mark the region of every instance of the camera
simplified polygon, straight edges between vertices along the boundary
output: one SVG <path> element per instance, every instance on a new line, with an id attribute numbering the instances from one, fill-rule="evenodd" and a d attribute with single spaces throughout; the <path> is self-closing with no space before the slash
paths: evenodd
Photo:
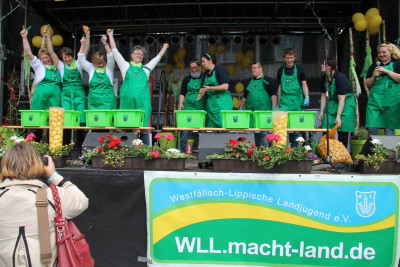
<path id="1" fill-rule="evenodd" d="M 48 166 L 48 158 L 46 157 L 42 157 L 42 162 L 44 166 Z"/>

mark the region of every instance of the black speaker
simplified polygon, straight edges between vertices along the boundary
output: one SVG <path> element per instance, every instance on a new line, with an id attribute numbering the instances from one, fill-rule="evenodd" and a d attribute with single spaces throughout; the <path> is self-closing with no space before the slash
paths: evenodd
<path id="1" fill-rule="evenodd" d="M 370 142 L 375 139 L 379 140 L 382 145 L 387 148 L 392 149 L 396 147 L 396 145 L 400 143 L 400 136 L 392 136 L 374 135 L 370 135 L 367 141 L 362 148 L 360 152 L 360 154 L 367 155 L 372 153 L 372 150 L 373 144 Z"/>
<path id="2" fill-rule="evenodd" d="M 98 138 L 103 137 L 104 137 L 108 134 L 111 134 L 116 137 L 122 139 L 121 144 L 125 146 L 133 146 L 132 141 L 139 138 L 139 133 L 133 132 L 118 132 L 114 131 L 112 132 L 109 131 L 105 132 L 88 132 L 83 143 L 82 148 L 87 148 L 92 149 L 100 145 Z"/>

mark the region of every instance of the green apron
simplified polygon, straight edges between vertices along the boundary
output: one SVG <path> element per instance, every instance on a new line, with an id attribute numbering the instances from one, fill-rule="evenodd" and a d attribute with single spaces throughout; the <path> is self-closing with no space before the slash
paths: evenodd
<path id="1" fill-rule="evenodd" d="M 61 98 L 61 106 L 66 110 L 73 110 L 82 112 L 81 115 L 80 122 L 83 123 L 85 122 L 85 114 L 84 114 L 86 98 L 85 97 L 85 92 L 83 86 L 81 75 L 78 68 L 70 69 L 64 62 L 64 71 L 62 87 Z"/>
<path id="2" fill-rule="evenodd" d="M 60 107 L 61 103 L 61 78 L 60 74 L 57 69 L 51 70 L 45 68 L 45 75 L 42 81 L 37 84 L 35 90 L 31 105 L 31 110 L 47 110 L 51 107 Z"/>
<path id="3" fill-rule="evenodd" d="M 89 84 L 88 105 L 88 110 L 110 110 L 116 108 L 116 101 L 114 93 L 114 90 L 109 78 L 106 73 L 99 73 L 95 71 Z"/>
<path id="4" fill-rule="evenodd" d="M 149 126 L 152 109 L 150 95 L 149 80 L 143 68 L 149 69 L 145 66 L 139 67 L 130 65 L 126 73 L 125 78 L 121 86 L 120 91 L 120 109 L 139 109 L 145 111 L 144 120 L 144 127 Z"/>
<path id="5" fill-rule="evenodd" d="M 209 90 L 206 94 L 207 97 L 206 102 L 206 109 L 207 113 L 206 120 L 206 127 L 217 128 L 222 128 L 222 116 L 220 112 L 222 110 L 233 110 L 233 103 L 231 95 L 229 90 Z M 204 85 L 209 86 L 218 86 L 219 84 L 216 78 L 215 72 L 214 70 L 211 77 L 206 77 L 204 81 Z"/>
<path id="6" fill-rule="evenodd" d="M 304 98 L 302 88 L 299 83 L 297 77 L 297 69 L 295 64 L 292 75 L 286 75 L 285 72 L 286 67 L 285 66 L 282 68 L 281 87 L 281 95 L 279 101 L 279 111 L 302 111 L 305 109 L 303 108 Z"/>
<path id="7" fill-rule="evenodd" d="M 260 79 L 252 79 L 246 89 L 247 93 L 246 110 L 253 110 L 251 111 L 260 110 L 272 110 L 272 104 L 270 95 L 267 93 L 264 87 L 263 83 L 268 84 L 266 85 L 270 84 L 265 80 L 264 81 L 264 76 Z M 250 116 L 250 128 L 254 128 L 254 123 L 253 116 Z"/>
<path id="8" fill-rule="evenodd" d="M 377 77 L 373 85 L 370 89 L 370 93 L 368 98 L 368 102 L 366 110 L 366 128 L 372 128 L 376 127 L 390 129 L 400 129 L 400 122 L 399 118 L 400 110 L 400 84 L 391 79 L 388 75 L 383 73 Z M 393 72 L 393 61 L 390 64 L 383 67 Z"/>
<path id="9" fill-rule="evenodd" d="M 200 100 L 196 101 L 199 91 L 201 88 L 201 78 L 197 79 L 191 78 L 187 85 L 187 91 L 185 101 L 184 110 L 205 110 L 206 108 L 206 97 L 202 97 Z"/>
<path id="10" fill-rule="evenodd" d="M 356 108 L 356 104 L 353 93 L 347 93 L 346 96 L 344 106 L 342 111 L 341 120 L 341 126 L 336 130 L 343 132 L 355 132 Z M 332 79 L 332 82 L 328 90 L 329 96 L 329 100 L 327 104 L 329 115 L 328 113 L 329 123 L 329 129 L 333 128 L 335 125 L 337 113 L 338 103 L 339 105 L 337 90 L 335 82 L 335 79 Z M 326 106 L 324 109 L 322 125 L 326 128 L 326 116 L 325 118 L 326 110 Z"/>

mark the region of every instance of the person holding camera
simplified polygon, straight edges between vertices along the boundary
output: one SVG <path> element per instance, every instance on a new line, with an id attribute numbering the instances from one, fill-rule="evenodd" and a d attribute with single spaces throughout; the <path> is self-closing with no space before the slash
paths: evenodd
<path id="1" fill-rule="evenodd" d="M 36 152 L 32 146 L 25 142 L 14 144 L 7 150 L 2 158 L 1 167 L 2 167 L 0 181 L 0 266 L 42 266 L 40 255 L 40 246 L 38 230 L 38 219 L 36 203 L 36 198 L 37 190 L 42 187 L 46 187 L 49 204 L 48 208 L 50 233 L 52 253 L 52 258 L 49 266 L 57 266 L 57 250 L 56 241 L 55 224 L 53 219 L 56 215 L 54 208 L 54 201 L 51 189 L 40 178 L 45 174 L 48 184 L 52 183 L 58 187 L 59 196 L 62 204 L 63 215 L 68 219 L 74 218 L 88 208 L 88 199 L 78 187 L 65 179 L 55 171 L 55 167 L 52 158 L 45 154 L 43 164 L 40 155 Z"/>

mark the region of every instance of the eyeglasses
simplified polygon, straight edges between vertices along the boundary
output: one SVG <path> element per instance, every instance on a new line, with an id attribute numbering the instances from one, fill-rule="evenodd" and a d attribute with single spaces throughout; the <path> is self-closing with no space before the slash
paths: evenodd
<path id="1" fill-rule="evenodd" d="M 132 54 L 134 54 L 144 57 L 144 54 L 139 52 L 135 52 Z"/>
<path id="2" fill-rule="evenodd" d="M 101 62 L 97 63 L 94 63 L 95 66 L 104 65 L 106 65 L 106 62 Z"/>
<path id="3" fill-rule="evenodd" d="M 253 67 L 250 69 L 257 69 L 262 67 Z"/>
<path id="4" fill-rule="evenodd" d="M 198 65 L 197 67 L 190 67 L 189 70 L 195 70 L 199 69 Z"/>

